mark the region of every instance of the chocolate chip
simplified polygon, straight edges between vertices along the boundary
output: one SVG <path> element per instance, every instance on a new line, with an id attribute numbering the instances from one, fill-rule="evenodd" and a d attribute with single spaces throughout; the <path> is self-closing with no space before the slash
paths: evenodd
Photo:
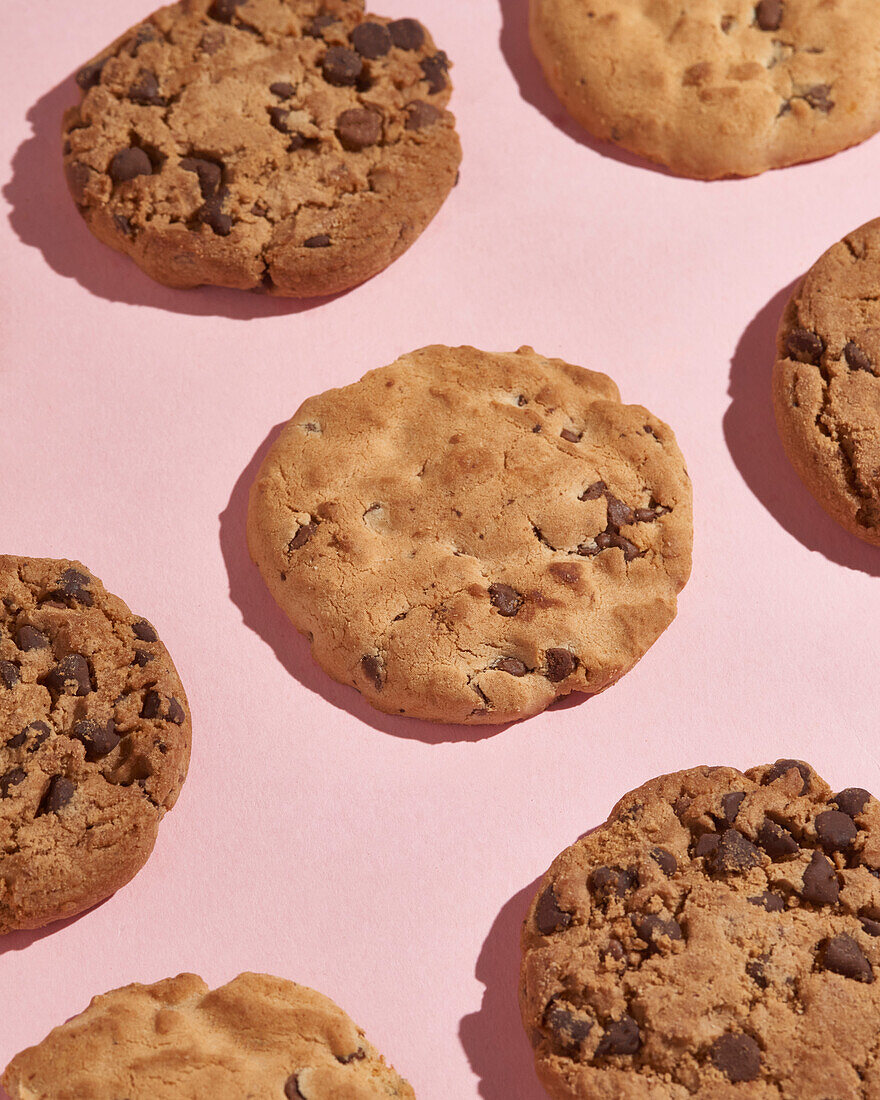
<path id="1" fill-rule="evenodd" d="M 237 7 L 243 4 L 246 0 L 214 0 L 207 12 L 208 16 L 222 23 L 231 23 L 234 14 Z"/>
<path id="2" fill-rule="evenodd" d="M 21 651 L 26 652 L 46 648 L 49 644 L 46 636 L 35 628 L 29 625 L 21 626 L 16 632 L 15 637 L 17 646 Z"/>
<path id="3" fill-rule="evenodd" d="M 26 734 L 32 733 L 33 737 L 33 742 L 29 748 L 29 752 L 34 753 L 50 736 L 51 731 L 46 723 L 41 721 L 34 721 L 27 726 L 23 732 Z"/>
<path id="4" fill-rule="evenodd" d="M 159 36 L 156 28 L 151 24 L 147 23 L 137 28 L 135 35 L 130 47 L 131 56 L 136 56 L 140 46 L 156 40 Z"/>
<path id="5" fill-rule="evenodd" d="M 772 859 L 780 859 L 797 854 L 800 850 L 799 845 L 790 832 L 766 818 L 758 831 L 757 838 L 758 843 Z"/>
<path id="6" fill-rule="evenodd" d="M 354 86 L 362 72 L 363 64 L 359 56 L 353 51 L 344 47 L 333 46 L 328 49 L 322 64 L 322 75 L 327 82 L 336 86 Z"/>
<path id="7" fill-rule="evenodd" d="M 632 918 L 637 922 L 636 929 L 639 938 L 646 942 L 649 946 L 653 946 L 658 938 L 665 937 L 677 941 L 682 940 L 682 929 L 675 919 L 664 920 L 657 915 L 651 914 L 640 919 Z"/>
<path id="8" fill-rule="evenodd" d="M 383 668 L 379 658 L 373 655 L 365 655 L 361 661 L 361 667 L 364 674 L 372 683 L 377 691 L 381 691 L 384 685 Z"/>
<path id="9" fill-rule="evenodd" d="M 591 893 L 600 901 L 605 901 L 614 896 L 623 897 L 637 886 L 638 882 L 636 873 L 631 869 L 624 869 L 618 866 L 604 866 L 594 870 L 590 875 L 588 881 L 588 887 Z"/>
<path id="10" fill-rule="evenodd" d="M 803 879 L 802 898 L 817 905 L 834 905 L 838 900 L 840 888 L 833 864 L 820 851 L 814 851 L 810 863 L 803 873 Z"/>
<path id="11" fill-rule="evenodd" d="M 788 335 L 785 346 L 787 355 L 794 360 L 818 366 L 825 349 L 825 341 L 817 334 L 802 328 L 796 328 Z M 789 762 L 793 767 L 796 762 Z"/>
<path id="12" fill-rule="evenodd" d="M 85 192 L 91 178 L 91 169 L 85 164 L 78 161 L 73 161 L 64 166 L 65 177 L 71 194 L 75 202 L 81 205 L 85 204 Z"/>
<path id="13" fill-rule="evenodd" d="M 143 650 L 136 650 L 133 663 L 142 668 L 146 666 L 150 661 L 154 659 L 154 655 L 147 651 Z"/>
<path id="14" fill-rule="evenodd" d="M 289 109 L 277 106 L 271 106 L 268 110 L 271 126 L 285 135 L 290 133 L 287 123 L 290 113 Z"/>
<path id="15" fill-rule="evenodd" d="M 116 733 L 114 722 L 109 719 L 104 726 L 91 719 L 85 719 L 75 723 L 73 729 L 73 736 L 81 742 L 85 748 L 87 760 L 94 761 L 109 754 L 120 743 L 120 736 Z"/>
<path id="16" fill-rule="evenodd" d="M 64 776 L 56 775 L 50 780 L 49 785 L 38 809 L 38 815 L 46 814 L 52 812 L 57 812 L 71 801 L 75 790 L 75 784 Z"/>
<path id="17" fill-rule="evenodd" d="M 3 774 L 0 778 L 0 798 L 5 798 L 9 796 L 9 789 L 22 783 L 26 777 L 25 771 L 21 767 L 16 767 Z"/>
<path id="18" fill-rule="evenodd" d="M 109 57 L 88 63 L 77 72 L 75 79 L 77 84 L 83 91 L 87 91 L 99 83 L 102 72 Z"/>
<path id="19" fill-rule="evenodd" d="M 769 912 L 778 912 L 784 910 L 785 903 L 783 898 L 771 892 L 765 891 L 760 895 L 753 897 L 748 897 L 747 900 L 751 904 L 762 907 Z"/>
<path id="20" fill-rule="evenodd" d="M 632 509 L 627 505 L 615 497 L 609 494 L 607 500 L 607 512 L 609 526 L 618 527 L 632 523 L 634 518 Z"/>
<path id="21" fill-rule="evenodd" d="M 707 857 L 717 849 L 720 841 L 720 836 L 716 833 L 709 832 L 700 836 L 694 847 L 694 857 Z"/>
<path id="22" fill-rule="evenodd" d="M 167 100 L 159 94 L 159 84 L 156 74 L 143 67 L 139 72 L 135 81 L 128 90 L 128 98 L 139 105 L 152 106 L 163 106 L 167 105 Z"/>
<path id="23" fill-rule="evenodd" d="M 332 14 L 326 13 L 317 16 L 308 27 L 304 30 L 304 34 L 309 37 L 319 38 L 323 36 L 323 31 L 337 21 L 336 17 Z"/>
<path id="24" fill-rule="evenodd" d="M 58 586 L 61 593 L 66 596 L 88 606 L 92 605 L 92 594 L 88 591 L 92 578 L 75 569 L 67 569 L 60 576 Z"/>
<path id="25" fill-rule="evenodd" d="M 221 165 L 203 158 L 185 157 L 180 160 L 180 167 L 184 170 L 198 174 L 197 175 L 202 198 L 206 200 L 212 197 L 217 191 L 220 186 L 222 175 Z"/>
<path id="26" fill-rule="evenodd" d="M 27 740 L 29 727 L 25 727 L 21 732 L 13 736 L 6 741 L 6 747 L 15 749 L 22 746 Z"/>
<path id="27" fill-rule="evenodd" d="M 20 672 L 18 666 L 12 662 L 5 660 L 0 660 L 0 682 L 6 688 L 12 690 L 20 681 Z"/>
<path id="28" fill-rule="evenodd" d="M 130 147 L 116 153 L 109 166 L 109 174 L 114 183 L 123 183 L 142 175 L 151 175 L 153 171 L 151 162 L 144 150 L 138 147 Z"/>
<path id="29" fill-rule="evenodd" d="M 850 341 L 844 346 L 843 352 L 847 363 L 851 369 L 872 372 L 873 363 L 869 355 L 854 342 Z"/>
<path id="30" fill-rule="evenodd" d="M 214 28 L 205 32 L 202 37 L 199 44 L 200 48 L 211 57 L 221 49 L 225 42 L 225 35 L 223 31 L 218 28 Z"/>
<path id="31" fill-rule="evenodd" d="M 443 91 L 447 85 L 448 60 L 445 54 L 441 51 L 431 57 L 426 58 L 420 62 L 423 78 L 428 84 L 430 94 L 437 94 Z"/>
<path id="32" fill-rule="evenodd" d="M 557 1007 L 551 1002 L 544 1014 L 543 1025 L 552 1035 L 558 1045 L 567 1050 L 575 1048 L 589 1036 L 593 1026 L 593 1022 L 586 1018 L 577 1016 L 569 1010 Z"/>
<path id="33" fill-rule="evenodd" d="M 365 22 L 354 28 L 350 35 L 350 40 L 354 48 L 362 57 L 373 60 L 383 57 L 391 50 L 392 40 L 389 30 L 383 25 L 375 22 Z"/>
<path id="34" fill-rule="evenodd" d="M 859 917 L 859 920 L 865 933 L 873 937 L 877 937 L 880 936 L 880 922 L 866 917 Z"/>
<path id="35" fill-rule="evenodd" d="M 176 698 L 172 696 L 169 699 L 167 714 L 167 720 L 178 725 L 182 725 L 186 717 L 184 709 Z"/>
<path id="36" fill-rule="evenodd" d="M 831 799 L 842 812 L 852 817 L 860 813 L 872 797 L 867 790 L 855 787 L 845 789 L 837 794 Z"/>
<path id="37" fill-rule="evenodd" d="M 297 1074 L 292 1074 L 285 1083 L 284 1088 L 284 1096 L 289 1100 L 305 1100 L 302 1093 L 298 1090 L 298 1078 Z"/>
<path id="38" fill-rule="evenodd" d="M 717 873 L 726 874 L 744 871 L 761 864 L 761 854 L 758 848 L 739 832 L 733 829 L 727 829 L 721 835 L 711 857 L 712 870 Z"/>
<path id="39" fill-rule="evenodd" d="M 818 961 L 821 967 L 850 979 L 871 984 L 874 980 L 873 968 L 855 940 L 848 935 L 842 934 L 825 940 L 820 946 Z"/>
<path id="40" fill-rule="evenodd" d="M 654 847 L 649 853 L 650 857 L 658 864 L 662 872 L 669 878 L 676 873 L 678 866 L 677 861 L 673 854 L 661 847 Z"/>
<path id="41" fill-rule="evenodd" d="M 560 909 L 552 887 L 547 887 L 540 899 L 535 910 L 535 922 L 538 932 L 543 935 L 548 935 L 562 930 L 569 927 L 572 921 L 572 915 Z"/>
<path id="42" fill-rule="evenodd" d="M 319 524 L 312 519 L 310 522 L 300 527 L 293 539 L 288 544 L 288 551 L 294 551 L 299 549 L 308 543 L 315 533 Z"/>
<path id="43" fill-rule="evenodd" d="M 489 586 L 488 591 L 491 603 L 497 609 L 499 614 L 504 617 L 511 617 L 515 616 L 524 602 L 524 597 L 511 586 L 501 583 L 494 583 Z"/>
<path id="44" fill-rule="evenodd" d="M 393 45 L 401 49 L 411 51 L 418 50 L 425 42 L 425 33 L 423 27 L 418 21 L 412 18 L 403 18 L 391 22 L 388 27 Z"/>
<path id="45" fill-rule="evenodd" d="M 755 1080 L 760 1074 L 762 1057 L 760 1048 L 754 1039 L 747 1035 L 728 1033 L 714 1041 L 710 1048 L 710 1055 L 713 1063 L 718 1070 L 725 1074 L 731 1082 L 736 1083 Z"/>
<path id="46" fill-rule="evenodd" d="M 79 697 L 87 695 L 92 691 L 89 666 L 85 657 L 79 654 L 68 654 L 56 666 L 43 676 L 39 682 L 48 687 L 51 692 L 60 695 L 70 694 Z"/>
<path id="47" fill-rule="evenodd" d="M 572 443 L 578 443 L 582 439 L 583 433 L 569 428 L 565 428 L 560 433 L 561 438 Z"/>
<path id="48" fill-rule="evenodd" d="M 821 111 L 823 113 L 829 113 L 834 106 L 834 102 L 829 98 L 831 90 L 830 86 L 826 84 L 817 84 L 810 88 L 803 94 L 803 98 L 811 108 Z"/>
<path id="49" fill-rule="evenodd" d="M 573 673 L 579 664 L 578 658 L 567 649 L 559 648 L 553 648 L 545 651 L 546 670 L 544 674 L 551 683 L 559 683 Z"/>
<path id="50" fill-rule="evenodd" d="M 324 248 L 331 246 L 331 239 L 329 235 L 325 234 L 321 234 L 310 237 L 304 241 L 304 247 L 311 249 Z M 296 537 L 299 537 L 299 534 L 306 528 L 302 528 Z M 308 525 L 313 527 L 316 525 Z"/>
<path id="51" fill-rule="evenodd" d="M 606 491 L 606 484 L 602 481 L 597 481 L 589 486 L 581 495 L 579 498 L 582 501 L 587 501 L 597 499 L 603 495 Z"/>
<path id="52" fill-rule="evenodd" d="M 781 759 L 776 762 L 765 775 L 762 780 L 762 785 L 767 785 L 776 781 L 793 769 L 798 771 L 803 781 L 801 795 L 806 794 L 809 789 L 812 772 L 809 766 L 802 762 L 791 759 Z"/>
<path id="53" fill-rule="evenodd" d="M 769 981 L 766 976 L 763 961 L 756 960 L 746 963 L 745 970 L 749 977 L 762 989 L 766 989 L 769 985 Z"/>
<path id="54" fill-rule="evenodd" d="M 197 218 L 199 222 L 208 226 L 216 235 L 224 237 L 230 235 L 233 225 L 233 220 L 231 216 L 223 212 L 222 207 L 228 192 L 228 188 L 221 188 L 218 192 L 209 198 L 198 211 Z"/>
<path id="55" fill-rule="evenodd" d="M 357 1060 L 363 1060 L 366 1056 L 366 1051 L 360 1048 L 350 1054 L 341 1056 L 337 1055 L 335 1056 L 338 1062 L 347 1065 Z"/>
<path id="56" fill-rule="evenodd" d="M 154 643 L 158 641 L 158 637 L 157 633 L 150 623 L 145 620 L 137 620 L 132 625 L 132 631 L 139 640 L 149 643 Z"/>
<path id="57" fill-rule="evenodd" d="M 722 816 L 721 820 L 725 823 L 729 825 L 733 824 L 738 814 L 741 804 L 745 797 L 745 792 L 737 791 L 727 793 L 721 797 Z"/>
<path id="58" fill-rule="evenodd" d="M 296 90 L 293 84 L 286 82 L 275 82 L 269 85 L 270 92 L 282 100 L 286 100 L 292 98 Z"/>
<path id="59" fill-rule="evenodd" d="M 838 810 L 828 810 L 818 815 L 815 820 L 815 825 L 818 838 L 822 847 L 826 852 L 845 851 L 851 847 L 856 838 L 858 831 L 851 817 Z"/>
<path id="60" fill-rule="evenodd" d="M 133 227 L 130 221 L 126 216 L 119 214 L 115 214 L 113 218 L 115 224 L 117 228 L 124 236 L 129 237 L 133 236 Z"/>
<path id="61" fill-rule="evenodd" d="M 336 132 L 342 146 L 347 150 L 356 152 L 375 144 L 380 139 L 382 128 L 382 118 L 376 111 L 364 108 L 351 108 L 341 112 L 336 121 Z"/>
<path id="62" fill-rule="evenodd" d="M 161 701 L 159 694 L 155 690 L 150 690 L 145 694 L 140 714 L 140 718 L 153 719 L 159 716 Z"/>
<path id="63" fill-rule="evenodd" d="M 515 658 L 508 657 L 496 660 L 491 667 L 495 669 L 503 671 L 513 676 L 520 677 L 526 675 L 529 671 L 526 665 L 521 661 Z"/>
<path id="64" fill-rule="evenodd" d="M 405 124 L 405 130 L 420 130 L 435 124 L 442 116 L 443 112 L 432 104 L 424 101 L 414 101 L 405 106 L 408 114 Z M 526 403 L 524 399 L 519 403 Z"/>
<path id="65" fill-rule="evenodd" d="M 624 1014 L 620 1019 L 609 1024 L 606 1028 L 605 1033 L 597 1045 L 595 1052 L 596 1057 L 611 1055 L 633 1055 L 641 1048 L 641 1038 L 637 1023 L 631 1016 Z"/>
<path id="66" fill-rule="evenodd" d="M 782 0 L 760 0 L 755 9 L 755 21 L 760 29 L 766 31 L 773 31 L 779 29 L 782 20 L 783 8 Z"/>

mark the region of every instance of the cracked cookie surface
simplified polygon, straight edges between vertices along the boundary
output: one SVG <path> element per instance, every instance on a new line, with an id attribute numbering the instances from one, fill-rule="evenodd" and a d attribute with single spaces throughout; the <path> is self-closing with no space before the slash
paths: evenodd
<path id="1" fill-rule="evenodd" d="M 245 973 L 213 991 L 195 974 L 184 974 L 150 985 L 133 984 L 94 998 L 85 1011 L 54 1030 L 41 1043 L 18 1054 L 7 1068 L 2 1083 L 14 1100 L 168 1100 L 242 1100 L 245 1096 L 297 1100 L 361 1100 L 414 1099 L 413 1090 L 382 1058 L 347 1015 L 328 998 L 304 986 L 265 974 Z"/>
<path id="2" fill-rule="evenodd" d="M 595 135 L 669 167 L 676 174 L 700 178 L 749 175 L 835 153 L 872 135 L 880 126 L 880 92 L 877 79 L 880 44 L 880 9 L 873 0 L 691 0 L 687 4 L 662 0 L 531 0 L 531 39 L 549 84 L 572 116 Z"/>
<path id="3" fill-rule="evenodd" d="M 773 378 L 773 398 L 777 424 L 787 455 L 807 487 L 827 512 L 850 532 L 875 545 L 880 545 L 880 218 L 857 229 L 824 253 L 796 288 L 780 321 Z"/>
<path id="4" fill-rule="evenodd" d="M 861 787 L 836 793 L 803 761 L 783 760 L 742 773 L 730 767 L 701 767 L 654 779 L 622 798 L 605 823 L 556 858 L 539 888 L 524 924 L 520 999 L 524 1025 L 533 1042 L 538 1074 L 549 1095 L 564 1100 L 725 1100 L 740 1097 L 762 1100 L 877 1100 L 880 1087 L 880 803 Z"/>
<path id="5" fill-rule="evenodd" d="M 433 217 L 454 184 L 462 154 L 452 115 L 445 109 L 451 92 L 448 59 L 415 18 L 389 19 L 365 13 L 363 0 L 185 0 L 157 11 L 78 72 L 83 101 L 64 115 L 64 165 L 71 193 L 92 232 L 105 243 L 130 256 L 154 280 L 178 288 L 210 284 L 303 297 L 341 292 L 376 274 L 409 247 Z"/>
<path id="6" fill-rule="evenodd" d="M 99 902 L 129 881 L 145 863 L 155 843 L 159 821 L 175 802 L 186 775 L 190 749 L 191 728 L 186 697 L 170 657 L 151 623 L 131 611 L 79 562 L 0 556 L 0 935 L 14 929 L 39 927 L 53 920 L 75 914 Z"/>
<path id="7" fill-rule="evenodd" d="M 671 429 L 640 406 L 625 406 L 608 376 L 538 355 L 528 347 L 507 355 L 434 345 L 412 353 L 346 387 L 307 399 L 273 444 L 251 489 L 248 528 L 249 548 L 271 592 L 298 630 L 310 636 L 315 659 L 333 678 L 356 687 L 374 707 L 389 713 L 455 723 L 497 723 L 532 715 L 572 691 L 599 693 L 630 669 L 671 622 L 691 565 L 692 520 L 690 483 Z"/>

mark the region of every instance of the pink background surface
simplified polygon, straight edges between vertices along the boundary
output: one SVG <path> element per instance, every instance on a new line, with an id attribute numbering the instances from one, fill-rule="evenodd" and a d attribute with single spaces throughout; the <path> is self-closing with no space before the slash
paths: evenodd
<path id="1" fill-rule="evenodd" d="M 2 359 L 0 363 L 0 546 L 5 553 L 80 558 L 134 609 L 155 622 L 184 679 L 194 718 L 191 775 L 146 868 L 126 889 L 80 919 L 0 940 L 0 1065 L 108 988 L 194 969 L 215 985 L 245 969 L 266 970 L 316 987 L 341 1002 L 425 1100 L 540 1100 L 516 1006 L 517 931 L 535 882 L 558 851 L 601 820 L 621 793 L 656 774 L 704 762 L 746 766 L 785 755 L 807 757 L 836 788 L 855 783 L 880 791 L 877 737 L 880 553 L 839 530 L 815 505 L 786 463 L 773 427 L 767 392 L 776 322 L 790 285 L 833 241 L 875 214 L 880 137 L 832 159 L 749 180 L 705 184 L 677 179 L 591 141 L 566 122 L 531 58 L 524 28 L 526 0 L 382 0 L 381 14 L 420 16 L 455 62 L 453 103 L 465 149 L 460 183 L 429 230 L 395 266 L 358 289 L 328 302 L 292 303 L 218 290 L 179 292 L 161 288 L 89 236 L 63 189 L 57 132 L 62 108 L 76 98 L 70 72 L 149 10 L 143 0 L 92 0 L 87 4 L 4 0 L 4 109 L 2 117 Z M 247 488 L 270 439 L 304 398 L 432 341 L 509 351 L 521 344 L 612 374 L 627 400 L 643 403 L 675 427 L 696 488 L 695 566 L 675 623 L 631 674 L 605 694 L 504 729 L 441 727 L 383 717 L 323 674 L 270 599 L 247 555 L 243 531 Z"/>

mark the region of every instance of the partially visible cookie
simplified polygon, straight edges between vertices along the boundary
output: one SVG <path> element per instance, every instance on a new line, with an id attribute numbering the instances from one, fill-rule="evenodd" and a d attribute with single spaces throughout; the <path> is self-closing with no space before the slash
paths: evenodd
<path id="1" fill-rule="evenodd" d="M 866 541 L 880 546 L 880 219 L 872 220 L 831 247 L 814 265 L 794 291 L 780 322 L 773 379 L 773 400 L 778 429 L 788 457 L 811 493 L 828 513 L 845 528 Z"/>
<path id="2" fill-rule="evenodd" d="M 150 622 L 134 614 L 78 561 L 0 556 L 0 935 L 14 929 L 33 928 L 79 912 L 109 896 L 136 875 L 151 853 L 161 818 L 174 805 L 186 775 L 190 751 L 191 727 L 186 697 L 169 654 Z"/>
<path id="3" fill-rule="evenodd" d="M 77 73 L 83 101 L 64 115 L 64 165 L 71 193 L 90 229 L 100 240 L 131 257 L 151 277 L 174 288 L 211 284 L 294 296 L 322 295 L 346 290 L 380 271 L 409 247 L 433 217 L 454 184 L 462 154 L 452 115 L 445 109 L 451 93 L 448 58 L 417 19 L 366 15 L 363 0 L 184 0 L 154 12 Z"/>
<path id="4" fill-rule="evenodd" d="M 455 723 L 499 723 L 535 714 L 570 691 L 601 692 L 631 668 L 671 622 L 691 565 L 692 520 L 690 483 L 672 430 L 642 407 L 623 405 L 616 386 L 607 376 L 536 354 L 530 347 L 504 355 L 437 345 L 416 351 L 346 387 L 307 399 L 275 442 L 252 487 L 248 520 L 249 547 L 275 599 L 298 629 L 309 636 L 316 660 L 333 678 L 356 687 L 374 707 L 389 713 Z"/>
<path id="5" fill-rule="evenodd" d="M 87 1010 L 53 1030 L 41 1043 L 18 1054 L 4 1072 L 3 1085 L 14 1100 L 240 1100 L 385 1100 L 390 1097 L 412 1100 L 414 1091 L 367 1041 L 362 1030 L 330 999 L 304 986 L 268 975 L 245 973 L 213 991 L 195 974 L 185 974 L 149 985 L 133 984 L 94 998 Z"/>
<path id="6" fill-rule="evenodd" d="M 880 981 L 880 803 L 860 786 L 836 793 L 803 761 L 782 760 L 741 773 L 730 767 L 701 767 L 656 778 L 621 799 L 605 824 L 576 842 L 556 859 L 541 883 L 522 930 L 521 1016 L 534 1045 L 537 1070 L 545 1089 L 558 1100 L 727 1100 L 742 1096 L 758 1100 L 875 1100 L 880 1094 Z"/>
<path id="7" fill-rule="evenodd" d="M 656 0 L 531 0 L 531 40 L 551 87 L 574 118 L 595 135 L 665 165 L 677 174 L 699 178 L 743 176 L 832 154 L 868 137 L 880 127 L 880 7 L 872 0 L 690 0 L 685 4 Z"/>

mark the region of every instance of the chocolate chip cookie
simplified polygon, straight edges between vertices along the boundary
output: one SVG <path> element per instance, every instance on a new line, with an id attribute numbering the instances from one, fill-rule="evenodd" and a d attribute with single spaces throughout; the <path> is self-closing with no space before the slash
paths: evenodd
<path id="1" fill-rule="evenodd" d="M 109 896 L 136 875 L 151 853 L 161 818 L 174 805 L 186 774 L 190 749 L 191 728 L 186 697 L 167 650 L 149 621 L 135 615 L 79 562 L 0 556 L 0 935 L 13 929 L 34 928 L 79 912 Z"/>
<path id="2" fill-rule="evenodd" d="M 316 661 L 334 678 L 357 688 L 373 706 L 388 713 L 454 723 L 500 723 L 537 713 L 561 695 L 601 692 L 632 667 L 671 622 L 691 565 L 692 519 L 690 482 L 672 430 L 640 406 L 625 406 L 609 377 L 522 349 L 509 355 L 434 345 L 415 352 L 345 388 L 307 399 L 274 443 L 252 487 L 248 523 L 250 551 L 274 597 L 298 629 L 309 636 Z"/>
<path id="3" fill-rule="evenodd" d="M 777 424 L 787 455 L 812 495 L 837 522 L 864 540 L 880 546 L 880 218 L 856 230 L 826 251 L 797 286 L 780 321 L 773 379 L 773 398 Z"/>
<path id="4" fill-rule="evenodd" d="M 605 824 L 556 858 L 540 886 L 524 925 L 521 1006 L 524 1024 L 533 1041 L 538 1075 L 551 1097 L 582 1100 L 666 1100 L 786 1097 L 792 1100 L 868 1100 L 879 1096 L 880 952 L 880 802 L 859 786 L 835 793 L 805 762 L 781 760 L 742 773 L 730 767 L 701 767 L 657 778 L 622 798 Z"/>
<path id="5" fill-rule="evenodd" d="M 41 1043 L 18 1054 L 7 1068 L 2 1081 L 13 1100 L 115 1100 L 123 1096 L 130 1100 L 238 1100 L 248 1097 L 284 1100 L 386 1100 L 390 1097 L 413 1099 L 413 1090 L 382 1058 L 347 1015 L 328 998 L 304 986 L 264 974 L 245 973 L 213 991 L 195 974 L 184 974 L 150 985 L 133 984 L 94 998 L 87 1010 L 53 1030 Z"/>
<path id="6" fill-rule="evenodd" d="M 461 155 L 452 115 L 445 109 L 450 95 L 449 60 L 415 18 L 388 19 L 365 13 L 363 0 L 184 0 L 155 12 L 78 72 L 83 101 L 64 115 L 64 163 L 71 194 L 94 235 L 130 257 L 153 279 L 176 288 L 202 284 L 263 289 L 288 297 L 342 292 L 377 273 L 408 248 L 433 217 L 454 184 Z"/>
<path id="7" fill-rule="evenodd" d="M 743 176 L 832 154 L 865 139 L 880 128 L 880 10 L 874 0 L 757 0 L 691 0 L 687 4 L 646 0 L 531 0 L 531 39 L 550 85 L 572 116 L 595 135 L 669 167 L 674 173 L 699 178 Z"/>

